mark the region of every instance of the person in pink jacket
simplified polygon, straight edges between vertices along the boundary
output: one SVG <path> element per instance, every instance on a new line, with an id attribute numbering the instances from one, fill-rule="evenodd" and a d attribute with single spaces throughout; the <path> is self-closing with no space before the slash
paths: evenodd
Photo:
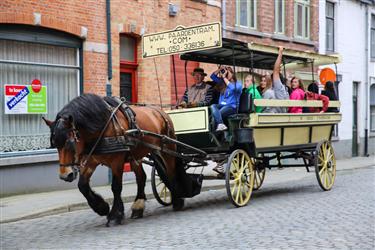
<path id="1" fill-rule="evenodd" d="M 291 85 L 292 91 L 290 95 L 290 100 L 304 100 L 305 93 L 303 84 L 301 79 L 297 78 L 298 77 L 293 77 L 291 80 Z M 290 113 L 302 113 L 303 108 L 301 107 L 290 107 L 288 111 Z"/>

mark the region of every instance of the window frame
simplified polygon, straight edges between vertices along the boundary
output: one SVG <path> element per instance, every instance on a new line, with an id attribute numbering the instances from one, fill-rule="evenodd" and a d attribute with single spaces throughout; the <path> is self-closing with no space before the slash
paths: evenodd
<path id="1" fill-rule="evenodd" d="M 120 74 L 123 73 L 127 73 L 131 74 L 132 82 L 132 95 L 131 93 L 132 98 L 132 102 L 137 102 L 138 100 L 138 95 L 137 88 L 138 84 L 137 69 L 139 64 L 138 63 L 138 47 L 139 37 L 126 33 L 121 33 L 120 35 L 119 42 L 122 37 L 126 37 L 130 38 L 134 40 L 134 49 L 133 47 L 134 53 L 134 61 L 129 61 L 121 59 L 121 47 L 119 49 L 120 55 Z M 120 41 L 119 46 L 121 46 L 121 42 Z"/>
<path id="2" fill-rule="evenodd" d="M 370 86 L 370 99 L 369 108 L 370 124 L 370 131 L 371 133 L 375 133 L 375 128 L 374 123 L 375 125 L 375 119 L 372 119 L 372 115 L 371 110 L 373 107 L 375 110 L 375 103 L 373 104 L 371 104 L 371 89 L 373 88 L 375 89 L 375 83 L 372 83 Z M 374 129 L 371 128 L 374 126 Z M 374 95 L 375 93 L 375 92 L 374 90 Z"/>
<path id="3" fill-rule="evenodd" d="M 374 38 L 372 39 L 373 35 L 372 37 L 372 32 L 374 32 L 375 34 L 375 13 L 372 13 L 370 17 L 370 58 L 374 60 L 375 60 L 375 35 L 374 33 Z M 372 26 L 373 24 L 373 20 L 372 20 L 374 17 L 374 26 Z M 374 43 L 374 47 L 373 45 Z"/>
<path id="4" fill-rule="evenodd" d="M 237 27 L 239 27 L 253 30 L 257 30 L 257 0 L 248 0 L 246 1 L 247 5 L 247 26 L 245 26 L 241 25 L 240 20 L 240 0 L 236 0 L 235 11 L 235 22 Z M 254 20 L 254 25 L 252 26 L 250 26 L 251 22 L 251 4 L 252 2 L 254 6 L 253 7 L 254 11 L 253 16 Z"/>
<path id="5" fill-rule="evenodd" d="M 327 10 L 325 16 L 326 26 L 325 43 L 326 41 L 326 51 L 333 52 L 335 52 L 335 13 L 335 3 L 333 2 L 327 1 L 326 4 L 326 9 L 327 9 L 327 5 L 332 5 L 333 12 L 333 16 L 331 17 L 327 15 Z M 332 32 L 332 47 L 333 45 L 332 49 L 328 49 L 328 45 L 327 26 L 327 19 L 333 20 L 332 21 L 333 25 Z"/>
<path id="6" fill-rule="evenodd" d="M 274 33 L 276 34 L 280 34 L 284 35 L 285 33 L 285 1 L 283 0 L 274 0 Z M 282 2 L 282 7 L 281 11 L 282 19 L 282 31 L 279 31 L 278 28 L 279 12 L 280 14 L 278 7 L 277 9 L 278 3 L 278 2 Z"/>
<path id="7" fill-rule="evenodd" d="M 310 21 L 311 13 L 310 15 L 311 10 L 310 5 L 310 0 L 295 0 L 294 3 L 294 37 L 299 39 L 308 40 L 310 39 Z M 302 21 L 301 19 L 302 25 L 302 35 L 298 35 L 298 19 L 297 21 L 298 16 L 297 14 L 298 10 L 298 6 L 302 6 Z M 306 29 L 305 22 L 307 18 L 307 31 Z M 306 13 L 306 6 L 308 10 Z"/>

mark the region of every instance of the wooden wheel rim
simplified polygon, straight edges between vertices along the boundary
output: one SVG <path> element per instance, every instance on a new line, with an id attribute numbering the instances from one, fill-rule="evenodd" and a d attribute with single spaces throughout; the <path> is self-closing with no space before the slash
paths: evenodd
<path id="1" fill-rule="evenodd" d="M 316 174 L 319 184 L 322 189 L 327 191 L 331 189 L 334 183 L 336 175 L 336 161 L 334 153 L 333 148 L 329 142 L 328 141 L 324 141 L 318 145 L 317 150 L 316 161 L 315 166 Z"/>
<path id="2" fill-rule="evenodd" d="M 234 205 L 238 207 L 245 206 L 249 202 L 254 185 L 255 174 L 253 161 L 244 150 L 236 150 L 230 155 L 226 169 L 226 184 L 227 194 L 229 198 Z"/>
<path id="3" fill-rule="evenodd" d="M 156 199 L 161 205 L 168 206 L 172 204 L 171 194 L 169 190 L 162 180 L 160 178 L 155 169 L 154 167 L 152 170 L 151 176 L 152 174 L 152 183 L 151 183 L 154 196 Z"/>

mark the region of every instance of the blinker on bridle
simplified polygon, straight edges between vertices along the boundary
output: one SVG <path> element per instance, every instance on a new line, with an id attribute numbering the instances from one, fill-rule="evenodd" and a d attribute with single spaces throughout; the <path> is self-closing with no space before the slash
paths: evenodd
<path id="1" fill-rule="evenodd" d="M 80 142 L 79 141 L 79 134 L 74 124 L 74 122 L 71 122 L 71 127 L 68 131 L 68 132 L 72 132 L 73 136 L 74 137 L 69 137 L 65 142 L 65 143 L 64 147 L 69 151 L 73 153 L 73 162 L 64 164 L 62 164 L 60 162 L 59 166 L 62 167 L 72 166 L 75 170 L 79 171 L 79 168 L 80 164 L 76 158 L 76 143 Z M 59 122 L 64 122 L 64 119 L 60 117 Z"/>

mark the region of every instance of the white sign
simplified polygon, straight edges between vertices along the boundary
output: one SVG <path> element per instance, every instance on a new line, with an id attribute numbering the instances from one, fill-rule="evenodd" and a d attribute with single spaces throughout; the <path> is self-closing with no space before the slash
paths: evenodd
<path id="1" fill-rule="evenodd" d="M 166 31 L 152 34 L 147 34 L 142 37 L 142 54 L 143 58 L 151 57 L 168 55 L 214 48 L 218 48 L 222 46 L 221 22 L 213 23 L 189 27 L 178 26 L 175 30 Z"/>

